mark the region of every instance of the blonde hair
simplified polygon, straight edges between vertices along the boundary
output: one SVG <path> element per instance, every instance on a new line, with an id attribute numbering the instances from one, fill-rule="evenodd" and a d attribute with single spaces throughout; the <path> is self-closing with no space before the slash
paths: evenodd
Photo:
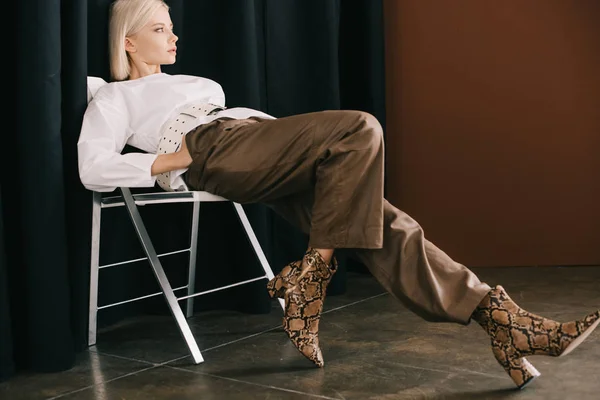
<path id="1" fill-rule="evenodd" d="M 138 32 L 147 24 L 155 13 L 160 7 L 164 7 L 169 11 L 169 6 L 162 0 L 116 0 L 111 7 L 109 29 L 109 43 L 110 65 L 111 75 L 113 79 L 120 81 L 128 79 L 131 67 L 128 54 L 125 49 L 125 38 L 135 35 Z"/>

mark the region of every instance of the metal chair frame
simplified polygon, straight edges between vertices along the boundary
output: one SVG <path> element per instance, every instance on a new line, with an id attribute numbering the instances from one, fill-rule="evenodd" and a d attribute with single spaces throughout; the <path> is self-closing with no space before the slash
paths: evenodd
<path id="1" fill-rule="evenodd" d="M 91 259 L 89 308 L 88 346 L 96 345 L 97 336 L 97 315 L 100 310 L 156 296 L 164 295 L 170 310 L 185 341 L 195 364 L 203 363 L 204 359 L 187 321 L 193 314 L 193 303 L 195 297 L 265 279 L 269 280 L 275 277 L 241 204 L 233 202 L 225 198 L 201 191 L 163 192 L 132 194 L 130 188 L 119 188 L 121 196 L 103 197 L 100 192 L 93 192 Z M 200 206 L 201 202 L 231 202 L 259 261 L 264 271 L 265 275 L 200 292 L 195 292 L 196 262 Z M 191 240 L 188 248 L 161 254 L 157 254 L 138 209 L 141 206 L 171 203 L 189 203 L 193 203 L 191 227 Z M 100 270 L 137 262 L 147 259 L 162 291 L 106 305 L 98 306 L 98 283 Z M 101 209 L 122 206 L 126 208 L 146 257 L 104 265 L 99 265 L 100 247 Z M 163 257 L 189 251 L 188 276 L 187 284 L 173 289 L 159 258 Z M 179 302 L 186 300 L 186 313 L 185 316 Z M 186 295 L 177 297 L 174 292 L 186 290 Z M 284 301 L 279 298 L 280 306 L 284 309 Z"/>

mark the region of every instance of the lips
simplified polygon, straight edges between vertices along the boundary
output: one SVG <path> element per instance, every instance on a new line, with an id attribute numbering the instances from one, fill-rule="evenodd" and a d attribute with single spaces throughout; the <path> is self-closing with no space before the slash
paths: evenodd
<path id="1" fill-rule="evenodd" d="M 177 48 L 173 48 L 168 50 L 170 52 L 174 52 L 172 53 L 176 52 Z"/>

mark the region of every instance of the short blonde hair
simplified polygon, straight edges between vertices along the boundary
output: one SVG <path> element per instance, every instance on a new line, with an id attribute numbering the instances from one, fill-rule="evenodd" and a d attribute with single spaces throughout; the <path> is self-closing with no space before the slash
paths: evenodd
<path id="1" fill-rule="evenodd" d="M 164 7 L 169 11 L 169 6 L 162 0 L 116 0 L 111 7 L 109 29 L 109 43 L 110 65 L 111 75 L 114 80 L 120 81 L 128 79 L 131 68 L 128 54 L 125 49 L 125 38 L 135 35 L 138 32 L 147 24 L 155 13 L 160 7 Z"/>

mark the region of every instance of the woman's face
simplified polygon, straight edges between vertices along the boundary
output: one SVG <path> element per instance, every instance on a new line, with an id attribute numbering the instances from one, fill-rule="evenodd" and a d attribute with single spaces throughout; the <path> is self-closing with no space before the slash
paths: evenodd
<path id="1" fill-rule="evenodd" d="M 173 64 L 176 59 L 176 43 L 178 38 L 173 32 L 173 25 L 168 10 L 164 7 L 160 7 L 148 23 L 139 32 L 132 36 L 126 38 L 126 49 L 132 58 L 139 62 L 149 65 L 158 65 Z"/>

